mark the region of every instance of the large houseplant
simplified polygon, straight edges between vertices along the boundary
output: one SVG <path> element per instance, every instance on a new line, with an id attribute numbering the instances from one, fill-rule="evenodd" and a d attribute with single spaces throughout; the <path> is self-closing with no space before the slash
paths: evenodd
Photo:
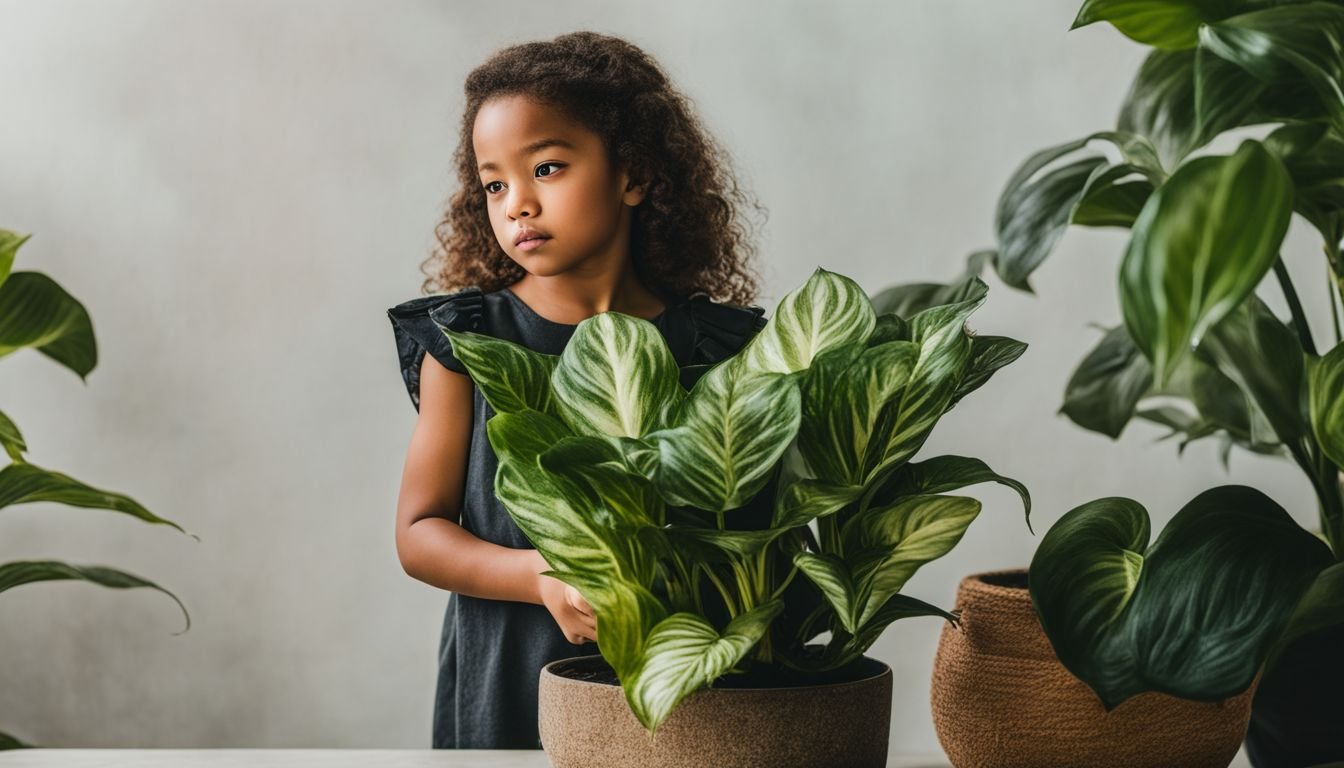
<path id="1" fill-rule="evenodd" d="M 1061 411 L 1082 427 L 1116 438 L 1135 417 L 1157 423 L 1185 443 L 1212 437 L 1221 441 L 1224 461 L 1233 445 L 1258 454 L 1289 458 L 1299 466 L 1319 500 L 1319 542 L 1267 496 L 1245 486 L 1227 486 L 1201 494 L 1178 513 L 1151 547 L 1147 511 L 1128 499 L 1099 499 L 1070 513 L 1048 532 L 1032 564 L 1032 593 L 1057 655 L 1111 707 L 1145 689 L 1212 701 L 1248 687 L 1263 661 L 1271 662 L 1257 693 L 1248 746 L 1257 765 L 1344 758 L 1344 650 L 1344 408 L 1344 356 L 1339 309 L 1344 291 L 1344 3 L 1277 0 L 1086 0 L 1073 27 L 1104 21 L 1152 49 L 1129 90 L 1115 128 L 1039 151 L 1019 166 L 1000 196 L 997 214 L 998 248 L 972 257 L 991 264 L 1005 283 L 1029 291 L 1029 279 L 1070 224 L 1130 230 L 1118 277 L 1123 324 L 1107 332 L 1069 380 Z M 1324 262 L 1307 287 L 1327 293 L 1332 318 L 1314 330 L 1279 251 L 1294 211 L 1321 234 Z M 1273 128 L 1263 140 L 1244 140 L 1231 155 L 1189 155 L 1230 129 L 1263 124 Z M 1291 312 L 1285 323 L 1254 292 L 1274 282 Z M 1286 713 L 1282 699 L 1297 699 L 1303 712 Z M 1306 658 L 1312 644 L 1325 648 L 1322 658 Z M 1315 718 L 1323 743 L 1312 743 Z"/>
<path id="2" fill-rule="evenodd" d="M 17 251 L 31 237 L 0 229 L 0 358 L 23 348 L 34 349 L 85 378 L 97 363 L 97 353 L 92 324 L 85 308 L 46 274 L 30 271 L 12 271 Z M 133 517 L 147 523 L 167 525 L 182 531 L 179 525 L 157 516 L 126 495 L 89 486 L 63 473 L 33 465 L 24 458 L 28 447 L 16 423 L 0 411 L 0 443 L 11 462 L 0 470 L 0 509 L 22 503 L 51 502 L 80 507 L 106 509 Z M 109 566 L 71 564 L 63 561 L 43 559 L 0 563 L 0 592 L 26 584 L 57 580 L 80 580 L 112 588 L 152 588 L 171 596 L 183 610 L 189 630 L 190 618 L 180 600 L 169 591 L 148 580 Z M 35 746 L 7 733 L 0 732 L 0 750 Z"/>
<path id="3" fill-rule="evenodd" d="M 596 610 L 600 652 L 620 680 L 628 707 L 651 734 L 692 693 L 736 673 L 761 681 L 807 681 L 857 664 L 888 623 L 907 616 L 955 616 L 900 591 L 917 568 L 951 550 L 978 514 L 980 502 L 946 492 L 989 480 L 1010 485 L 1030 508 L 1026 489 L 975 459 L 953 455 L 910 462 L 942 415 L 1026 348 L 1012 339 L 969 334 L 965 320 L 985 299 L 986 285 L 976 277 L 943 291 L 936 306 L 905 315 L 883 311 L 891 296 L 875 305 L 853 280 L 818 268 L 804 284 L 784 297 L 764 328 L 732 358 L 700 369 L 689 392 L 679 381 L 678 366 L 653 324 L 617 312 L 606 312 L 582 321 L 561 356 L 544 355 L 496 338 L 445 329 L 453 347 L 496 412 L 488 423 L 488 436 L 500 460 L 494 488 L 511 515 L 560 578 L 578 589 Z M 828 643 L 809 643 L 829 630 Z"/>

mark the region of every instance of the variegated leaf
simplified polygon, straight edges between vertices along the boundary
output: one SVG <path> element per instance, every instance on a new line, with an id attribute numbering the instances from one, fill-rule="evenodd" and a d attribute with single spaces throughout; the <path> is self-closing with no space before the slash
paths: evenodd
<path id="1" fill-rule="evenodd" d="M 876 320 L 871 302 L 865 292 L 850 278 L 818 268 L 804 284 L 784 297 L 765 326 L 730 363 L 752 371 L 788 374 L 806 370 L 821 352 L 837 346 L 865 341 L 873 330 Z"/>
<path id="2" fill-rule="evenodd" d="M 667 503 L 720 512 L 742 506 L 762 489 L 775 465 L 797 433 L 801 410 L 798 382 L 795 376 L 772 374 L 744 374 L 740 368 L 720 364 L 700 379 L 684 402 L 674 427 L 649 434 L 645 439 L 660 450 L 653 480 Z"/>
<path id="3" fill-rule="evenodd" d="M 562 439 L 540 454 L 539 460 L 542 467 L 574 484 L 577 490 L 589 492 L 599 507 L 610 512 L 613 524 L 618 522 L 636 526 L 662 526 L 664 504 L 649 479 L 640 474 L 633 473 L 627 466 L 619 448 L 606 439 L 587 436 L 575 436 Z"/>
<path id="4" fill-rule="evenodd" d="M 443 328 L 456 356 L 468 370 L 473 380 L 496 413 L 513 413 L 528 409 L 559 416 L 551 392 L 551 379 L 560 357 L 537 352 L 515 342 L 479 333 L 461 332 Z"/>
<path id="5" fill-rule="evenodd" d="M 1344 468 L 1344 344 L 1339 344 L 1319 359 L 1311 359 L 1309 367 L 1309 387 L 1310 417 L 1314 433 L 1325 455 L 1338 467 Z"/>
<path id="6" fill-rule="evenodd" d="M 901 400 L 921 355 L 921 346 L 914 342 L 894 341 L 867 348 L 858 343 L 829 351 L 816 360 L 821 375 L 804 377 L 803 416 L 799 430 L 799 448 L 807 462 L 823 480 L 836 485 L 861 485 L 866 476 L 864 460 L 874 442 L 884 447 L 886 435 L 877 432 L 880 414 L 891 404 Z M 838 363 L 852 357 L 852 362 L 842 367 Z"/>
<path id="7" fill-rule="evenodd" d="M 789 484 L 776 495 L 773 526 L 779 528 L 795 527 L 836 512 L 858 499 L 864 490 L 864 486 L 849 486 L 835 485 L 814 479 L 799 479 Z"/>
<path id="8" fill-rule="evenodd" d="M 981 509 L 980 501 L 967 497 L 931 495 L 905 497 L 892 506 L 871 508 L 848 523 L 842 533 L 847 560 L 851 565 L 862 609 L 856 624 L 865 625 L 891 596 L 897 594 L 919 567 L 944 555 L 956 545 Z"/>
<path id="9" fill-rule="evenodd" d="M 682 699 L 731 670 L 764 635 L 770 623 L 783 608 L 783 602 L 776 600 L 761 605 L 734 618 L 721 634 L 701 617 L 688 613 L 673 614 L 658 624 L 650 635 L 645 650 L 645 662 L 633 684 L 626 686 L 627 700 L 640 721 L 652 734 Z"/>
<path id="10" fill-rule="evenodd" d="M 856 620 L 856 591 L 847 563 L 836 555 L 803 551 L 794 556 L 793 563 L 816 585 L 833 609 L 843 628 L 852 634 L 857 633 Z"/>
<path id="11" fill-rule="evenodd" d="M 900 398 L 889 402 L 882 410 L 864 458 L 864 484 L 867 485 L 907 460 L 917 452 L 938 420 L 947 409 L 962 379 L 971 356 L 972 342 L 965 329 L 966 320 L 984 301 L 988 289 L 982 281 L 974 279 L 978 290 L 963 302 L 930 308 L 911 319 L 912 341 L 919 345 L 919 356 L 909 377 L 909 382 Z"/>
<path id="12" fill-rule="evenodd" d="M 581 321 L 565 348 L 552 379 L 552 386 L 561 415 L 576 433 L 601 436 L 638 438 L 664 426 L 663 420 L 671 415 L 677 403 L 686 394 L 680 383 L 678 366 L 658 329 L 649 321 L 615 312 L 605 312 Z"/>

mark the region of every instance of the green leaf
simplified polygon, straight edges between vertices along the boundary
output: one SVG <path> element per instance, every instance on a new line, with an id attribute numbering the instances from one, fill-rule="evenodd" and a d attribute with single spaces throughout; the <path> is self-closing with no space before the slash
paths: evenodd
<path id="1" fill-rule="evenodd" d="M 1069 223 L 1091 227 L 1114 226 L 1126 228 L 1131 226 L 1155 187 L 1146 178 L 1132 179 L 1135 174 L 1142 174 L 1141 169 L 1127 164 L 1098 166 L 1094 168 L 1069 216 Z"/>
<path id="2" fill-rule="evenodd" d="M 1143 135 L 1106 131 L 1044 149 L 1032 155 L 1018 167 L 1000 194 L 995 219 L 998 247 L 992 263 L 1001 280 L 1018 289 L 1031 291 L 1028 278 L 1052 250 L 1074 216 L 1086 191 L 1092 193 L 1092 199 L 1080 214 L 1084 221 L 1102 216 L 1092 206 L 1117 204 L 1115 199 L 1107 199 L 1106 185 L 1118 182 L 1120 177 L 1106 176 L 1110 161 L 1094 152 L 1064 164 L 1056 164 L 1096 139 L 1108 142 L 1120 155 L 1119 165 L 1140 172 L 1150 184 L 1160 183 L 1165 176 L 1153 145 Z"/>
<path id="3" fill-rule="evenodd" d="M 581 434 L 638 438 L 667 425 L 672 412 L 687 394 L 680 385 L 678 366 L 660 332 L 651 322 L 615 312 L 605 312 L 583 320 L 564 349 L 551 380 L 560 413 L 573 430 Z"/>
<path id="4" fill-rule="evenodd" d="M 0 287 L 4 284 L 11 273 L 18 249 L 29 239 L 32 235 L 22 235 L 6 229 L 0 229 Z"/>
<path id="5" fill-rule="evenodd" d="M 640 722 L 652 733 L 684 698 L 732 669 L 764 635 L 774 617 L 783 609 L 783 602 L 776 600 L 759 606 L 734 618 L 721 634 L 701 617 L 687 613 L 673 614 L 659 623 L 649 637 L 645 652 L 645 662 L 633 684 L 627 687 L 627 700 Z"/>
<path id="6" fill-rule="evenodd" d="M 1283 444 L 1293 443 L 1309 429 L 1305 419 L 1306 385 L 1304 374 L 1304 352 L 1295 333 L 1274 315 L 1256 295 L 1250 294 L 1229 316 L 1212 328 L 1199 348 L 1200 354 L 1238 387 L 1251 414 L 1250 436 L 1256 443 L 1272 443 L 1274 435 Z M 1270 431 L 1258 425 L 1263 421 Z"/>
<path id="7" fill-rule="evenodd" d="M 1198 701 L 1218 701 L 1246 690 L 1298 602 L 1320 572 L 1333 561 L 1327 546 L 1299 527 L 1285 511 L 1261 492 L 1245 486 L 1224 486 L 1201 493 L 1176 514 L 1153 546 L 1148 548 L 1149 519 L 1145 509 L 1130 499 L 1102 498 L 1071 510 L 1050 529 L 1034 556 L 1029 572 L 1030 591 L 1042 624 L 1060 661 L 1097 694 L 1108 712 L 1132 696 L 1151 690 Z"/>
<path id="8" fill-rule="evenodd" d="M 954 406 L 964 397 L 984 385 L 996 371 L 1016 361 L 1027 349 L 1027 344 L 1007 337 L 978 335 L 972 338 L 970 356 L 965 373 L 952 396 L 950 406 Z"/>
<path id="9" fill-rule="evenodd" d="M 1085 0 L 1071 28 L 1075 29 L 1100 21 L 1108 21 L 1124 35 L 1138 42 L 1165 50 L 1193 48 L 1198 42 L 1198 29 L 1204 21 L 1224 11 L 1229 2 L 1217 0 Z"/>
<path id="10" fill-rule="evenodd" d="M 472 332 L 461 332 L 446 328 L 441 328 L 449 339 L 454 353 L 467 369 L 483 395 L 496 413 L 513 413 L 530 409 L 559 417 L 560 413 L 552 398 L 551 381 L 553 373 L 560 360 L 559 356 L 543 354 L 509 340 Z"/>
<path id="11" fill-rule="evenodd" d="M 1344 562 L 1339 562 L 1321 571 L 1298 603 L 1283 633 L 1277 640 L 1266 662 L 1266 668 L 1271 668 L 1282 653 L 1297 639 L 1307 634 L 1344 623 Z"/>
<path id="12" fill-rule="evenodd" d="M 0 731 L 0 750 L 7 750 L 16 749 L 31 748 L 35 745 L 28 744 L 9 734 Z"/>
<path id="13" fill-rule="evenodd" d="M 922 495 L 903 498 L 891 506 L 871 508 L 848 522 L 842 531 L 846 561 L 851 567 L 861 609 L 856 624 L 866 624 L 889 598 L 898 592 L 919 567 L 944 555 L 954 547 L 981 510 L 981 502 L 969 497 Z"/>
<path id="14" fill-rule="evenodd" d="M 28 450 L 27 446 L 17 425 L 2 412 L 0 412 L 0 443 L 13 462 L 23 462 L 23 452 Z"/>
<path id="15" fill-rule="evenodd" d="M 773 527 L 794 527 L 808 523 L 812 520 L 835 513 L 860 497 L 866 487 L 861 485 L 837 485 L 814 479 L 803 478 L 788 484 L 776 495 Z"/>
<path id="16" fill-rule="evenodd" d="M 1109 330 L 1098 345 L 1084 359 L 1072 375 L 1067 385 L 1061 412 L 1080 427 L 1109 436 L 1117 439 L 1134 415 L 1137 405 L 1151 386 L 1153 377 L 1151 366 L 1132 340 L 1124 326 Z"/>
<path id="17" fill-rule="evenodd" d="M 1146 136 L 1152 141 L 1165 167 L 1175 168 L 1186 155 L 1200 144 L 1201 131 L 1196 116 L 1196 50 L 1169 51 L 1157 49 L 1149 53 L 1132 82 L 1118 117 L 1118 129 L 1123 132 Z"/>
<path id="18" fill-rule="evenodd" d="M 1336 467 L 1344 467 L 1344 344 L 1336 346 L 1323 357 L 1311 361 L 1309 368 L 1309 387 L 1310 417 L 1313 431 L 1324 453 Z"/>
<path id="19" fill-rule="evenodd" d="M 1287 229 L 1292 207 L 1292 183 L 1280 162 L 1257 142 L 1247 139 L 1231 157 L 1209 156 L 1186 162 L 1149 200 L 1135 225 L 1121 268 L 1121 302 L 1126 325 L 1136 344 L 1152 362 L 1157 383 L 1165 383 L 1189 347 L 1198 345 L 1206 331 L 1232 312 L 1270 270 Z"/>
<path id="20" fill-rule="evenodd" d="M 834 611 L 842 627 L 848 632 L 854 635 L 857 631 L 857 592 L 846 562 L 836 555 L 803 551 L 796 554 L 793 559 L 794 565 L 815 584 Z"/>
<path id="21" fill-rule="evenodd" d="M 940 418 L 948 409 L 966 372 L 972 353 L 972 340 L 965 327 L 967 318 L 983 303 L 987 289 L 983 282 L 974 278 L 976 289 L 967 300 L 954 304 L 930 308 L 910 319 L 912 341 L 919 346 L 919 357 L 899 398 L 888 401 L 881 411 L 872 431 L 874 437 L 868 440 L 862 477 L 864 487 L 878 481 L 916 453 Z"/>
<path id="22" fill-rule="evenodd" d="M 1261 81 L 1272 84 L 1304 80 L 1312 89 L 1337 129 L 1344 130 L 1344 58 L 1339 54 L 1344 48 L 1344 6 L 1334 2 L 1311 2 L 1270 7 L 1208 24 L 1199 30 L 1199 40 L 1202 47 L 1245 70 Z"/>
<path id="23" fill-rule="evenodd" d="M 798 446 L 809 467 L 825 482 L 842 486 L 862 485 L 869 467 L 864 464 L 872 443 L 883 441 L 886 436 L 876 431 L 881 412 L 903 396 L 921 354 L 921 346 L 914 342 L 894 341 L 870 347 L 857 343 L 831 349 L 819 356 L 803 380 Z"/>
<path id="24" fill-rule="evenodd" d="M 1339 170 L 1344 167 L 1344 138 L 1321 123 L 1302 123 L 1282 126 L 1264 139 L 1266 148 L 1281 158 L 1295 186 L 1294 209 L 1320 232 L 1327 246 L 1327 256 L 1331 259 L 1336 275 L 1344 275 L 1344 265 L 1339 256 L 1333 256 L 1328 244 L 1338 244 L 1344 237 L 1344 175 Z"/>
<path id="25" fill-rule="evenodd" d="M 781 456 L 797 434 L 801 413 L 800 392 L 796 376 L 746 373 L 741 366 L 718 365 L 702 377 L 685 400 L 672 427 L 648 434 L 645 440 L 659 450 L 652 476 L 661 495 L 670 504 L 720 511 L 739 508 L 760 491 Z"/>
<path id="26" fill-rule="evenodd" d="M 178 524 L 154 514 L 133 499 L 122 494 L 93 487 L 64 474 L 28 463 L 14 463 L 0 469 L 0 508 L 23 503 L 50 502 L 85 508 L 105 509 L 122 513 L 148 523 L 166 525 L 186 533 Z"/>
<path id="27" fill-rule="evenodd" d="M 566 428 L 556 420 L 533 410 L 509 414 L 498 414 L 487 421 L 487 433 L 500 458 L 493 489 L 516 524 L 552 568 L 593 580 L 606 575 L 646 587 L 652 583 L 654 568 L 653 555 L 637 541 L 637 529 L 648 524 L 642 510 L 606 506 L 593 489 L 541 466 L 540 452 L 564 438 Z M 618 468 L 592 468 L 593 473 L 610 472 L 603 480 L 608 498 L 622 493 L 616 486 L 619 482 L 637 482 L 643 479 L 621 474 L 625 467 L 617 462 Z M 563 456 L 554 461 L 563 465 Z"/>
<path id="28" fill-rule="evenodd" d="M 613 522 L 636 526 L 662 526 L 664 504 L 651 483 L 645 476 L 630 471 L 624 461 L 620 450 L 606 439 L 584 436 L 565 437 L 539 454 L 538 463 L 559 479 L 572 484 L 576 494 L 588 494 L 590 504 Z"/>
<path id="29" fill-rule="evenodd" d="M 0 565 L 0 593 L 21 585 L 50 581 L 69 580 L 79 580 L 111 588 L 125 589 L 130 588 L 149 588 L 159 591 L 173 599 L 181 609 L 187 622 L 182 633 L 190 629 L 190 617 L 181 601 L 171 592 L 150 581 L 117 569 L 103 566 L 75 565 L 53 560 L 10 561 Z"/>
<path id="30" fill-rule="evenodd" d="M 53 280 L 40 272 L 13 272 L 0 287 L 0 358 L 24 347 L 31 347 L 68 368 L 85 380 L 97 363 L 97 350 L 91 321 L 84 307 Z"/>
<path id="31" fill-rule="evenodd" d="M 952 455 L 934 457 L 918 463 L 909 463 L 901 467 L 873 497 L 873 505 L 886 505 L 901 497 L 919 494 L 939 494 L 986 482 L 994 482 L 1014 490 L 1021 497 L 1027 522 L 1030 529 L 1031 498 L 1028 489 L 1020 482 L 995 472 L 983 461 L 975 458 Z"/>
<path id="32" fill-rule="evenodd" d="M 806 370 L 817 356 L 827 349 L 866 340 L 875 326 L 875 313 L 866 293 L 850 278 L 818 267 L 804 284 L 784 297 L 767 323 L 728 364 L 747 368 L 753 372 L 787 374 Z"/>

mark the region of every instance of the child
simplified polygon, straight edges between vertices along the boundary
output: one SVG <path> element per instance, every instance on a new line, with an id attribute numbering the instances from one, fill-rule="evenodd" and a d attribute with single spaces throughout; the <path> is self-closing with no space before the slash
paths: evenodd
<path id="1" fill-rule="evenodd" d="M 539 749 L 537 713 L 539 669 L 553 660 L 597 653 L 596 617 L 576 589 L 540 573 L 548 567 L 493 492 L 497 461 L 484 428 L 493 412 L 456 357 L 440 326 L 504 338 L 543 353 L 559 355 L 580 321 L 603 310 L 645 318 L 659 329 L 680 366 L 705 366 L 732 355 L 765 324 L 763 308 L 751 306 L 758 284 L 744 264 L 752 252 L 734 206 L 747 200 L 728 171 L 727 160 L 653 58 L 626 41 L 588 31 L 502 49 L 467 77 L 465 113 L 455 159 L 459 184 L 438 231 L 437 273 L 421 289 L 452 292 L 419 296 L 389 309 L 403 378 L 418 416 L 406 458 L 396 515 L 396 544 L 400 561 L 409 576 L 452 592 L 443 624 L 432 736 L 433 748 Z M 683 371 L 683 383 L 691 382 L 704 367 Z"/>

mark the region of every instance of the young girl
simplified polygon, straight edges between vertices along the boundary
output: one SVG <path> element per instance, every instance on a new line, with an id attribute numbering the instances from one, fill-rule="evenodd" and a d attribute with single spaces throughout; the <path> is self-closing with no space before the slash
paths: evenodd
<path id="1" fill-rule="evenodd" d="M 537 713 L 539 669 L 553 660 L 597 653 L 596 616 L 575 589 L 540 573 L 549 569 L 493 492 L 497 462 L 485 429 L 493 412 L 455 355 L 441 327 L 501 337 L 547 354 L 560 355 L 580 320 L 611 310 L 646 319 L 659 329 L 680 366 L 704 366 L 733 354 L 765 324 L 763 308 L 752 306 L 758 282 L 745 265 L 753 252 L 734 206 L 749 201 L 729 173 L 727 160 L 653 58 L 627 41 L 586 31 L 504 48 L 470 74 L 465 83 L 466 105 L 455 159 L 460 185 L 436 231 L 441 248 L 425 263 L 438 265 L 421 290 L 445 291 L 414 298 L 389 309 L 403 378 L 418 416 L 406 458 L 396 516 L 396 544 L 400 561 L 409 576 L 452 592 L 442 628 L 432 747 L 539 749 Z"/>

